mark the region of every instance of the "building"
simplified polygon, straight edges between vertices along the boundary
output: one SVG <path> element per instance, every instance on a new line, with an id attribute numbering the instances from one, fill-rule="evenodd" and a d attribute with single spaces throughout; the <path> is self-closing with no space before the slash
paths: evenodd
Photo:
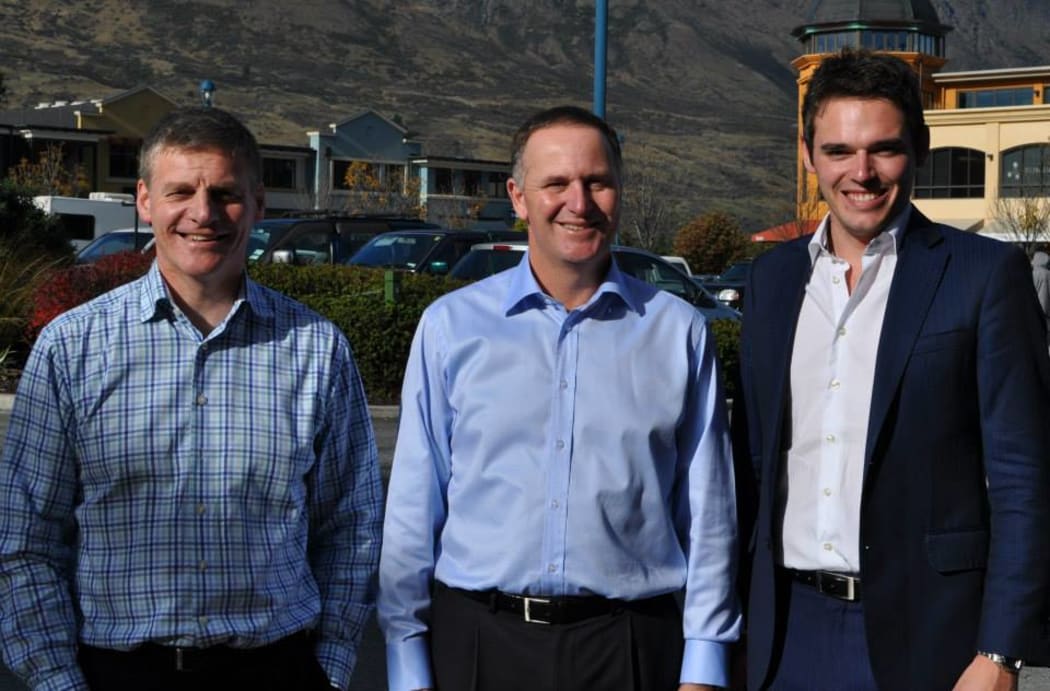
<path id="1" fill-rule="evenodd" d="M 942 24 L 929 0 L 883 0 L 879 2 L 856 0 L 817 0 L 805 22 L 791 32 L 802 44 L 804 53 L 791 63 L 798 71 L 799 114 L 798 127 L 801 132 L 801 105 L 810 77 L 825 56 L 847 46 L 890 52 L 906 61 L 918 73 L 931 137 L 931 155 L 917 173 L 913 200 L 917 208 L 934 220 L 1017 243 L 1033 240 L 1008 219 L 1024 215 L 1026 208 L 1050 204 L 1050 104 L 1045 94 L 1050 87 L 1050 66 L 945 73 L 945 37 L 951 28 Z M 754 234 L 756 239 L 784 238 L 809 227 L 826 213 L 826 207 L 817 197 L 816 181 L 802 166 L 803 146 L 799 141 L 797 161 L 797 220 Z"/>
<path id="2" fill-rule="evenodd" d="M 317 152 L 314 174 L 313 208 L 350 211 L 385 212 L 407 215 L 425 214 L 428 220 L 451 226 L 471 225 L 477 222 L 511 225 L 512 213 L 505 186 L 509 171 L 509 162 L 424 155 L 421 141 L 400 122 L 388 119 L 372 110 L 367 110 L 338 123 L 329 124 L 327 130 L 307 132 L 311 149 Z"/>

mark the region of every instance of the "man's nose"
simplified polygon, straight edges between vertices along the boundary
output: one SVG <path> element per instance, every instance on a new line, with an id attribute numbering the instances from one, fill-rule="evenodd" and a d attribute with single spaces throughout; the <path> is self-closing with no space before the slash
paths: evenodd
<path id="1" fill-rule="evenodd" d="M 857 150 L 855 158 L 855 169 L 854 174 L 857 180 L 868 180 L 875 176 L 873 165 L 873 157 L 865 150 Z"/>
<path id="2" fill-rule="evenodd" d="M 567 205 L 571 211 L 577 214 L 581 214 L 587 211 L 590 207 L 593 200 L 589 186 L 582 181 L 577 180 L 569 184 L 568 191 Z"/>
<path id="3" fill-rule="evenodd" d="M 190 212 L 191 219 L 195 221 L 198 226 L 206 226 L 211 224 L 217 217 L 216 203 L 207 187 L 202 187 L 197 189 L 191 201 Z"/>

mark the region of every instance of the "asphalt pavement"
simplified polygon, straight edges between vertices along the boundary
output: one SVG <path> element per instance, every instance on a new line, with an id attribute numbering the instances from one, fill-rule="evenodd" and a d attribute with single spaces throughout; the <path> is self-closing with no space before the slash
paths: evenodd
<path id="1" fill-rule="evenodd" d="M 358 664 L 350 687 L 351 691 L 381 691 L 386 688 L 386 674 L 384 648 L 380 634 L 373 618 L 366 629 L 360 650 Z M 373 420 L 379 451 L 380 463 L 385 485 L 392 461 L 394 443 L 396 436 L 396 407 L 377 406 L 372 408 Z M 1027 668 L 1022 671 L 1019 691 L 1050 691 L 1050 668 Z M 26 687 L 21 684 L 0 664 L 0 691 L 26 691 Z M 12 396 L 0 394 L 0 440 L 6 435 Z"/>

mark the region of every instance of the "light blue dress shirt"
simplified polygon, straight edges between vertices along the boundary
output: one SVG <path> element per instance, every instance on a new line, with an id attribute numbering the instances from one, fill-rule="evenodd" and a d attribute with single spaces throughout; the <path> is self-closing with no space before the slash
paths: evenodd
<path id="1" fill-rule="evenodd" d="M 638 599 L 685 590 L 683 681 L 727 685 L 728 644 L 739 637 L 740 615 L 734 589 L 736 542 L 734 483 L 723 396 L 716 369 L 715 343 L 702 317 L 690 304 L 611 268 L 593 299 L 570 313 L 540 290 L 525 257 L 519 266 L 439 298 L 425 311 L 414 339 L 403 386 L 401 419 L 389 492 L 380 570 L 379 620 L 386 637 L 390 688 L 394 691 L 432 686 L 427 627 L 431 585 L 435 579 L 458 588 L 550 596 L 595 594 L 611 598 Z"/>
<path id="2" fill-rule="evenodd" d="M 318 632 L 317 656 L 331 681 L 340 688 L 348 686 L 362 630 L 372 606 L 380 537 L 382 496 L 375 442 L 361 383 L 346 340 L 336 327 L 301 305 L 249 280 L 226 320 L 205 337 L 172 305 L 155 264 L 146 276 L 58 317 L 40 336 L 22 376 L 0 464 L 0 638 L 8 664 L 35 689 L 66 691 L 87 688 L 74 658 L 78 640 L 97 647 L 126 650 L 148 641 L 170 645 L 255 647 L 311 627 Z"/>

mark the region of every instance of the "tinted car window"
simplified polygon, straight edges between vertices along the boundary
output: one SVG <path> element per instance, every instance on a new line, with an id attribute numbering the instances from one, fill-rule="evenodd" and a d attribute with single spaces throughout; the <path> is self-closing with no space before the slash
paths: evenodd
<path id="1" fill-rule="evenodd" d="M 436 233 L 389 233 L 376 236 L 358 251 L 350 260 L 349 264 L 388 268 L 415 269 L 424 259 L 436 243 L 440 242 L 444 236 Z"/>
<path id="2" fill-rule="evenodd" d="M 516 266 L 521 260 L 524 255 L 523 251 L 496 248 L 470 251 L 458 262 L 450 273 L 452 277 L 463 280 L 477 280 Z"/>

